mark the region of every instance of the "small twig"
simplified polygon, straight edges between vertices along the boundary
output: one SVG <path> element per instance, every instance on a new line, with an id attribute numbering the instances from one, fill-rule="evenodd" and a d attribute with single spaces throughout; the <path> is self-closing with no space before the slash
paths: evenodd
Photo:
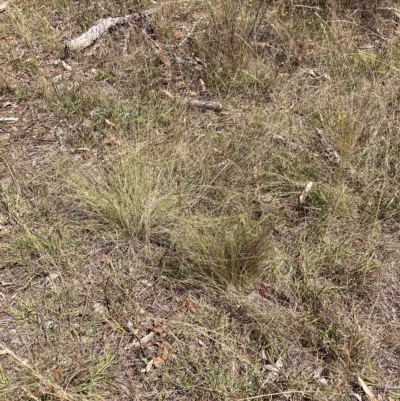
<path id="1" fill-rule="evenodd" d="M 186 36 L 178 45 L 178 47 L 182 47 L 185 42 L 193 35 L 196 25 L 200 23 L 202 21 L 203 17 L 202 17 L 197 21 L 196 21 L 188 32 Z"/>
<path id="2" fill-rule="evenodd" d="M 189 100 L 189 105 L 193 107 L 195 107 L 203 109 L 207 109 L 216 111 L 220 111 L 222 108 L 222 107 L 221 103 L 214 101 L 206 101 L 202 100 L 192 99 L 193 100 Z"/>
<path id="3" fill-rule="evenodd" d="M 206 110 L 206 109 L 210 110 L 219 111 L 222 109 L 222 105 L 220 102 L 216 101 L 212 101 L 196 99 L 188 99 L 183 98 L 182 101 L 188 104 L 189 106 L 198 108 Z M 166 90 L 162 91 L 164 97 L 171 99 L 180 99 L 179 97 L 175 96 Z"/>
<path id="4" fill-rule="evenodd" d="M 383 390 L 396 391 L 400 391 L 400 386 L 383 385 L 381 384 L 369 384 L 370 388 L 371 387 L 377 388 Z"/>

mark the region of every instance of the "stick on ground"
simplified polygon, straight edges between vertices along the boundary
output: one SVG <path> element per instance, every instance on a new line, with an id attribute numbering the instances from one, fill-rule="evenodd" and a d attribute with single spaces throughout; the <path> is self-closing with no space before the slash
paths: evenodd
<path id="1" fill-rule="evenodd" d="M 129 22 L 134 21 L 138 21 L 145 16 L 150 14 L 157 10 L 149 10 L 142 13 L 135 13 L 123 16 L 124 17 L 117 17 L 113 18 L 111 17 L 99 20 L 98 22 L 77 38 L 69 41 L 66 45 L 68 50 L 82 50 L 90 46 L 106 32 L 111 28 L 118 25 L 123 25 Z"/>

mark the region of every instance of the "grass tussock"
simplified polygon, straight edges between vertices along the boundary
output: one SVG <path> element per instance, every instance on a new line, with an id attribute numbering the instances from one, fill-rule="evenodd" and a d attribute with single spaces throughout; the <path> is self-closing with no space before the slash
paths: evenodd
<path id="1" fill-rule="evenodd" d="M 132 5 L 122 1 L 13 0 L 0 15 L 0 51 L 4 56 L 0 64 L 0 389 L 3 400 L 146 400 L 150 399 L 209 400 L 347 400 L 366 396 L 358 377 L 363 379 L 377 399 L 398 399 L 399 296 L 399 255 L 400 149 L 398 115 L 399 18 L 395 2 L 337 1 L 258 1 L 170 2 L 154 4 L 145 0 Z M 82 34 L 100 19 L 151 9 L 137 21 L 113 27 L 88 48 L 67 54 L 65 42 Z M 316 133 L 318 127 L 341 158 L 335 163 Z M 192 100 L 221 102 L 221 111 L 193 106 Z M 311 181 L 312 188 L 300 204 L 299 196 Z"/>
<path id="2" fill-rule="evenodd" d="M 237 215 L 235 218 L 229 217 L 215 218 L 203 216 L 198 216 L 179 223 L 182 227 L 179 231 L 179 236 L 176 242 L 176 246 L 184 261 L 183 269 L 187 270 L 185 275 L 192 278 L 196 276 L 209 278 L 211 285 L 233 286 L 238 288 L 242 288 L 251 284 L 260 276 L 265 268 L 265 261 L 269 259 L 266 253 L 268 248 L 267 235 L 259 223 L 245 216 L 241 218 Z"/>
<path id="3" fill-rule="evenodd" d="M 180 192 L 182 189 L 178 187 L 170 170 L 171 166 L 162 167 L 155 164 L 149 156 L 145 154 L 145 150 L 130 151 L 106 171 L 94 171 L 81 178 L 75 177 L 76 181 L 71 181 L 71 185 L 76 192 L 77 199 L 82 200 L 88 205 L 89 211 L 93 219 L 105 223 L 112 230 L 123 237 L 128 239 L 133 237 L 148 241 L 155 236 L 168 233 L 180 212 L 181 202 Z"/>

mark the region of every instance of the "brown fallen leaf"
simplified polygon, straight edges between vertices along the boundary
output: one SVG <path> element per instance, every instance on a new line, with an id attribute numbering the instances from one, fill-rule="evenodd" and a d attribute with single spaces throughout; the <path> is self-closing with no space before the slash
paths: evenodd
<path id="1" fill-rule="evenodd" d="M 4 228 L 0 229 L 0 238 L 6 237 L 12 232 L 7 228 Z"/>
<path id="2" fill-rule="evenodd" d="M 155 357 L 153 360 L 153 365 L 157 368 L 164 363 L 165 363 L 165 360 L 161 357 Z"/>
<path id="3" fill-rule="evenodd" d="M 3 133 L 5 134 L 0 134 L 0 144 L 4 144 L 8 142 L 10 138 L 10 134 L 8 133 Z"/>
<path id="4" fill-rule="evenodd" d="M 159 366 L 167 361 L 170 355 L 172 348 L 170 344 L 168 342 L 164 341 L 157 341 L 153 343 L 158 346 L 160 355 L 156 357 L 153 359 L 153 363 L 155 367 L 159 367 Z"/>
<path id="5" fill-rule="evenodd" d="M 268 286 L 262 283 L 261 282 L 259 289 L 259 295 L 264 298 L 267 299 L 268 299 L 268 294 L 269 290 Z"/>
<path id="6" fill-rule="evenodd" d="M 60 367 L 58 368 L 56 368 L 51 371 L 51 374 L 55 382 L 60 382 L 60 381 L 62 377 L 64 372 L 62 368 Z"/>
<path id="7" fill-rule="evenodd" d="M 161 322 L 159 320 L 155 319 L 153 321 L 154 331 L 159 334 L 161 335 L 165 335 L 165 328 Z"/>
<path id="8" fill-rule="evenodd" d="M 109 138 L 105 138 L 103 141 L 103 144 L 108 146 L 117 145 L 119 144 L 119 142 L 115 136 L 113 136 Z"/>
<path id="9" fill-rule="evenodd" d="M 359 383 L 368 397 L 370 401 L 377 401 L 377 399 L 367 385 L 361 377 L 358 377 L 358 379 Z"/>
<path id="10" fill-rule="evenodd" d="M 257 166 L 254 166 L 253 169 L 253 178 L 256 179 L 257 179 L 258 175 L 259 175 Z"/>
<path id="11" fill-rule="evenodd" d="M 184 305 L 191 313 L 196 314 L 197 311 L 194 305 L 190 300 L 186 299 L 183 300 L 184 304 Z"/>
<path id="12" fill-rule="evenodd" d="M 173 33 L 173 37 L 176 39 L 182 39 L 184 35 L 183 34 L 181 31 L 176 31 Z"/>

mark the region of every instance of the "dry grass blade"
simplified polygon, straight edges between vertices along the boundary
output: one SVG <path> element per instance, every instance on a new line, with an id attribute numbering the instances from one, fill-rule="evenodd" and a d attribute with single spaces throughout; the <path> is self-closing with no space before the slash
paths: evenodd
<path id="1" fill-rule="evenodd" d="M 358 377 L 358 381 L 361 386 L 363 389 L 365 393 L 368 397 L 370 401 L 377 401 L 377 399 L 363 379 L 360 377 Z"/>
<path id="2" fill-rule="evenodd" d="M 9 348 L 4 344 L 0 343 L 0 354 L 7 355 L 11 357 L 19 366 L 28 370 L 31 375 L 41 383 L 51 389 L 49 395 L 51 394 L 54 397 L 59 400 L 68 401 L 85 401 L 86 398 L 77 394 L 71 394 L 67 392 L 56 383 L 51 382 L 51 381 L 41 374 L 27 362 L 21 358 L 16 354 Z"/>

